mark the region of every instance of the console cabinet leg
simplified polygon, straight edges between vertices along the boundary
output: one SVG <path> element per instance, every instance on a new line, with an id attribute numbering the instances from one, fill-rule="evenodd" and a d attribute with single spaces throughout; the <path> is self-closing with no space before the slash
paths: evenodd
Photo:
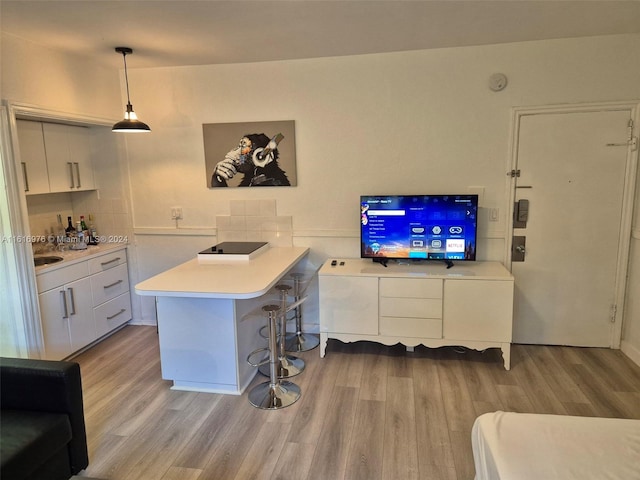
<path id="1" fill-rule="evenodd" d="M 324 358 L 326 352 L 326 348 L 328 339 L 328 334 L 326 333 L 322 333 L 321 331 L 320 336 L 320 358 Z"/>
<path id="2" fill-rule="evenodd" d="M 504 362 L 504 366 L 505 370 L 510 370 L 510 356 L 511 344 L 509 343 L 503 343 L 501 346 L 502 354 Z"/>

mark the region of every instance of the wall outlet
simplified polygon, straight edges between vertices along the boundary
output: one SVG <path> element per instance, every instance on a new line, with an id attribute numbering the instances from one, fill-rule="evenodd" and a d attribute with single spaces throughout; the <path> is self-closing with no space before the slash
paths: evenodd
<path id="1" fill-rule="evenodd" d="M 182 207 L 171 207 L 171 219 L 176 220 L 181 219 L 183 218 Z"/>

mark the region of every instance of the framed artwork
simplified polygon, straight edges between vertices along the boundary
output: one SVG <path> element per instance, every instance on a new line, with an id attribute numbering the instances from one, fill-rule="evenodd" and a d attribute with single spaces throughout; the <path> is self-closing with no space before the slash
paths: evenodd
<path id="1" fill-rule="evenodd" d="M 259 186 L 297 186 L 295 135 L 294 120 L 284 121 L 247 122 L 203 124 L 203 133 L 207 188 Z"/>

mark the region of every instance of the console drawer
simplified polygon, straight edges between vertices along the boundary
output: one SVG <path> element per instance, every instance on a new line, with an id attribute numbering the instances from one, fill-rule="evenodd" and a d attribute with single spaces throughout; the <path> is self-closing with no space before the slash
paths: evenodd
<path id="1" fill-rule="evenodd" d="M 392 278 L 381 278 L 379 286 L 380 290 L 380 297 L 422 298 L 442 299 L 443 284 L 442 280 L 438 279 Z"/>
<path id="2" fill-rule="evenodd" d="M 442 338 L 442 320 L 438 318 L 416 318 L 394 317 L 380 317 L 379 324 L 380 335 L 407 337 L 416 338 Z"/>
<path id="3" fill-rule="evenodd" d="M 442 299 L 412 298 L 399 298 L 381 297 L 379 300 L 379 313 L 381 317 L 399 317 L 422 318 L 429 318 L 442 319 Z"/>

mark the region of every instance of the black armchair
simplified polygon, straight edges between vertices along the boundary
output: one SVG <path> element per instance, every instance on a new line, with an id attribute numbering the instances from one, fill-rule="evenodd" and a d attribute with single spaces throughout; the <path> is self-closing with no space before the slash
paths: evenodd
<path id="1" fill-rule="evenodd" d="M 5 480 L 65 480 L 89 466 L 83 404 L 80 368 L 76 362 L 7 358 L 0 358 L 0 479 Z"/>

